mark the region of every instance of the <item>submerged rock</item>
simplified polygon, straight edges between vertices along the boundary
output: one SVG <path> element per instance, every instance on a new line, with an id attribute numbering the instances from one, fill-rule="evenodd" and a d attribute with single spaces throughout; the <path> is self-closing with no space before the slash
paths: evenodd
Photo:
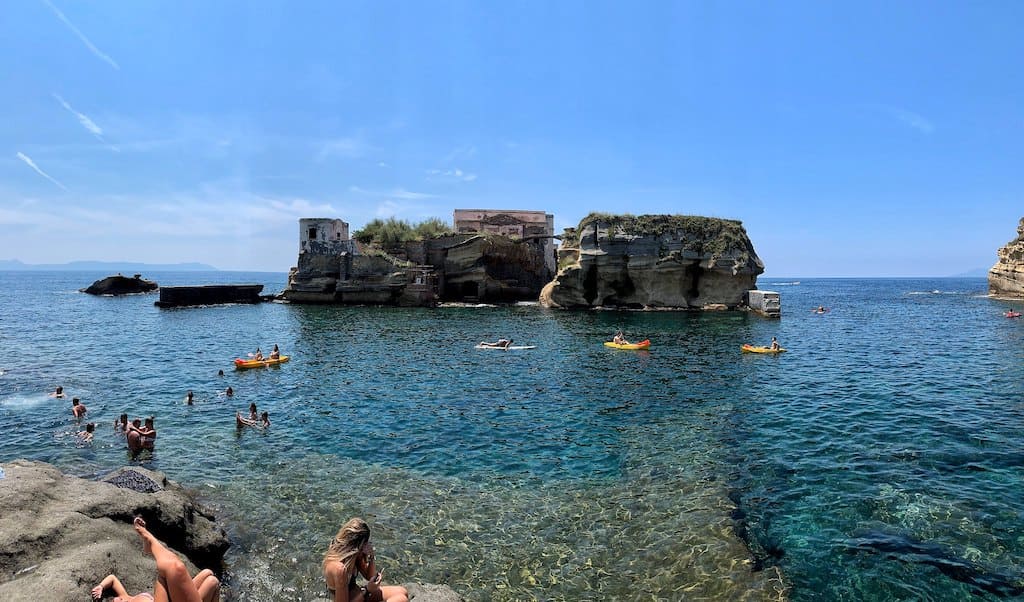
<path id="1" fill-rule="evenodd" d="M 997 251 L 998 261 L 990 270 L 988 275 L 989 291 L 990 296 L 1019 299 L 1024 297 L 1024 217 L 1019 222 L 1017 230 L 1018 236 Z"/>
<path id="2" fill-rule="evenodd" d="M 158 284 L 153 281 L 142 279 L 140 274 L 136 274 L 131 278 L 118 274 L 95 281 L 95 282 L 88 287 L 80 290 L 82 292 L 95 295 L 116 295 L 135 294 L 153 292 L 159 288 Z"/>
<path id="3" fill-rule="evenodd" d="M 143 552 L 141 541 L 131 524 L 135 515 L 143 516 L 151 532 L 182 557 L 193 575 L 199 567 L 221 572 L 223 557 L 229 545 L 224 532 L 213 521 L 213 516 L 180 486 L 166 479 L 161 473 L 137 467 L 121 469 L 97 481 L 65 475 L 49 464 L 19 460 L 2 465 L 6 477 L 0 481 L 0 600 L 88 600 L 90 589 L 111 573 L 115 573 L 130 592 L 151 591 L 157 573 L 154 559 Z"/>
<path id="4" fill-rule="evenodd" d="M 545 287 L 540 296 L 540 304 L 551 307 L 594 307 L 605 306 L 633 308 L 734 308 L 742 304 L 744 291 L 756 288 L 756 277 L 765 271 L 740 221 L 696 216 L 666 215 L 624 215 L 590 214 L 579 223 L 577 240 L 563 240 L 564 249 L 560 253 L 561 268 L 554 280 Z"/>

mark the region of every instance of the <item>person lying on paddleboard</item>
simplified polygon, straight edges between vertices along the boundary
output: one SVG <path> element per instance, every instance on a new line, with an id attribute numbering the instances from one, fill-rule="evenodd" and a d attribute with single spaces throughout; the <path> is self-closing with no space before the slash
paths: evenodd
<path id="1" fill-rule="evenodd" d="M 257 428 L 266 428 L 270 426 L 270 424 L 268 412 L 264 411 L 259 418 L 259 420 L 242 417 L 240 413 L 236 411 L 236 426 L 240 429 L 246 426 L 249 426 Z"/>
<path id="2" fill-rule="evenodd" d="M 481 341 L 480 344 L 481 346 L 498 348 L 507 349 L 512 345 L 513 339 L 508 339 L 502 338 L 497 341 L 492 343 L 491 342 Z"/>

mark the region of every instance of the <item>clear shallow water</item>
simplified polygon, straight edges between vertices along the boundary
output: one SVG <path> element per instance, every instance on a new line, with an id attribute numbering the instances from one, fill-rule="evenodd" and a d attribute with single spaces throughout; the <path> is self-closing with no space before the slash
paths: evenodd
<path id="1" fill-rule="evenodd" d="M 163 310 L 151 306 L 155 296 L 96 298 L 75 292 L 104 273 L 0 273 L 0 344 L 11 351 L 0 366 L 0 461 L 23 457 L 48 461 L 85 476 L 128 463 L 110 425 L 120 412 L 158 417 L 157 453 L 143 463 L 195 488 L 221 513 L 231 538 L 229 595 L 237 599 L 307 599 L 322 592 L 318 558 L 339 525 L 354 514 L 370 520 L 388 581 L 445 582 L 475 599 L 778 599 L 788 585 L 791 599 L 988 599 L 1018 597 L 1024 553 L 1022 470 L 1024 322 L 1000 317 L 1009 304 L 983 298 L 984 279 L 890 280 L 762 280 L 760 287 L 782 291 L 784 318 L 775 322 L 740 313 L 549 312 L 535 307 L 416 309 L 312 307 L 270 304 Z M 77 446 L 68 404 L 45 397 L 59 383 L 89 406 L 89 419 L 101 422 L 96 444 Z M 268 292 L 283 288 L 284 274 L 147 274 L 164 284 L 264 281 Z M 234 372 L 230 359 L 277 342 L 294 360 L 278 369 Z M 232 413 L 252 402 L 271 412 L 271 431 L 236 433 Z M 599 344 L 617 328 L 655 342 L 650 352 L 616 352 Z M 517 352 L 475 351 L 475 342 L 507 335 L 539 349 Z M 774 334 L 791 351 L 778 357 L 739 354 L 742 342 L 767 342 Z M 196 391 L 196 406 L 182 403 L 187 389 Z M 821 303 L 833 309 L 823 316 L 808 311 Z M 232 400 L 219 395 L 229 384 L 237 393 Z"/>

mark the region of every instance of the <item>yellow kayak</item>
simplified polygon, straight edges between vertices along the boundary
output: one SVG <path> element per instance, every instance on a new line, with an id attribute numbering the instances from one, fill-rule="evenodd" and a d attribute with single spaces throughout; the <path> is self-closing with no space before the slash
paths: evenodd
<path id="1" fill-rule="evenodd" d="M 650 346 L 650 340 L 645 340 L 637 343 L 621 344 L 610 342 L 605 342 L 604 345 L 611 348 L 627 350 L 637 350 L 648 349 Z"/>
<path id="2" fill-rule="evenodd" d="M 745 344 L 741 348 L 742 352 L 768 354 L 775 354 L 787 351 L 784 348 L 772 349 L 766 346 L 756 346 Z"/>
<path id="3" fill-rule="evenodd" d="M 265 358 L 261 360 L 249 359 L 234 359 L 235 369 L 244 369 L 257 368 L 277 365 L 289 361 L 290 357 L 285 355 L 283 355 L 276 359 Z"/>

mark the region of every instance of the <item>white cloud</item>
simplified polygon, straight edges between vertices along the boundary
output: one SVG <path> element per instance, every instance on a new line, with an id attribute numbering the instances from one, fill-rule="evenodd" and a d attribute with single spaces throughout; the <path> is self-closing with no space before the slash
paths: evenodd
<path id="1" fill-rule="evenodd" d="M 120 67 L 116 61 L 101 51 L 72 23 L 67 19 L 63 12 L 58 9 L 48 0 L 42 0 L 54 13 L 85 45 L 94 55 L 108 63 L 115 69 L 120 70 Z"/>
<path id="2" fill-rule="evenodd" d="M 405 200 L 417 200 L 431 198 L 437 198 L 434 194 L 409 191 L 403 188 L 398 188 L 387 191 L 368 190 L 357 186 L 350 186 L 348 191 L 358 194 L 373 196 L 390 197 Z"/>
<path id="3" fill-rule="evenodd" d="M 886 114 L 908 126 L 925 134 L 930 134 L 936 129 L 934 124 L 928 119 L 922 115 L 899 107 L 884 105 L 873 105 L 872 108 Z"/>
<path id="4" fill-rule="evenodd" d="M 19 151 L 17 151 L 16 156 L 43 177 L 55 184 L 63 190 L 68 191 L 67 187 L 57 180 L 49 175 L 36 165 L 36 164 L 31 158 Z"/>
<path id="5" fill-rule="evenodd" d="M 320 146 L 316 159 L 319 163 L 332 156 L 344 158 L 359 158 L 364 156 L 368 149 L 367 145 L 359 139 L 351 137 L 328 140 L 321 142 Z"/>
<path id="6" fill-rule="evenodd" d="M 477 153 L 477 148 L 472 145 L 464 145 L 452 151 L 442 159 L 442 162 L 446 164 L 458 161 L 464 161 L 473 158 Z"/>
<path id="7" fill-rule="evenodd" d="M 434 176 L 438 179 L 452 179 L 465 182 L 471 182 L 477 179 L 477 174 L 465 172 L 458 168 L 446 170 L 434 169 L 425 170 L 429 176 Z"/>

